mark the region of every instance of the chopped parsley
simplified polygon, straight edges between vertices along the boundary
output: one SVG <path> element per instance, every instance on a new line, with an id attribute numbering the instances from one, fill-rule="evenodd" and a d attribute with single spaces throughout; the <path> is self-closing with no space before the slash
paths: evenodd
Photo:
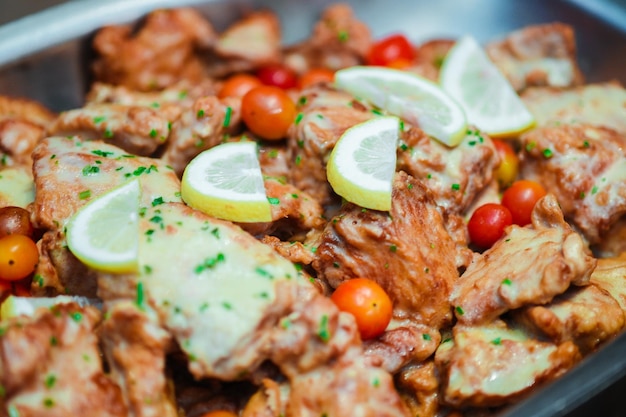
<path id="1" fill-rule="evenodd" d="M 91 190 L 86 190 L 79 192 L 78 196 L 80 200 L 84 200 L 87 199 L 91 197 Z"/>
<path id="2" fill-rule="evenodd" d="M 464 315 L 464 311 L 462 307 L 461 306 L 457 306 L 456 305 L 455 310 L 459 315 Z"/>
<path id="3" fill-rule="evenodd" d="M 197 118 L 201 118 L 205 115 L 205 111 L 203 109 L 199 109 L 201 110 L 198 110 L 197 114 Z"/>
<path id="4" fill-rule="evenodd" d="M 222 253 L 218 253 L 215 257 L 207 258 L 204 261 L 204 262 L 198 265 L 194 268 L 194 272 L 197 274 L 201 273 L 206 270 L 208 269 L 212 269 L 218 265 L 220 263 L 225 261 L 225 255 Z"/>
<path id="5" fill-rule="evenodd" d="M 229 127 L 231 121 L 232 113 L 232 108 L 229 106 L 227 106 L 225 110 L 225 115 L 223 123 L 223 127 Z"/>
<path id="6" fill-rule="evenodd" d="M 328 315 L 323 315 L 321 319 L 319 324 L 319 328 L 317 334 L 322 341 L 326 343 L 330 340 L 330 331 L 328 325 Z"/>

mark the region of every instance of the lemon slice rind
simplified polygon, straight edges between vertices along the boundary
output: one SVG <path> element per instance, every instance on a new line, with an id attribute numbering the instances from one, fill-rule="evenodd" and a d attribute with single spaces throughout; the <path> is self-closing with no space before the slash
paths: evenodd
<path id="1" fill-rule="evenodd" d="M 67 225 L 67 243 L 70 250 L 81 262 L 95 269 L 116 273 L 128 273 L 136 271 L 138 263 L 139 229 L 139 204 L 141 192 L 139 181 L 135 179 L 124 184 L 98 197 L 81 208 L 70 220 Z"/>
<path id="2" fill-rule="evenodd" d="M 400 130 L 398 118 L 389 116 L 372 119 L 354 126 L 345 131 L 336 144 L 331 153 L 327 166 L 327 178 L 334 191 L 345 199 L 362 207 L 382 211 L 389 211 L 391 207 L 391 197 L 393 176 L 395 172 L 397 143 Z"/>
<path id="3" fill-rule="evenodd" d="M 194 158 L 188 165 L 183 174 L 181 186 L 181 193 L 184 203 L 217 218 L 238 222 L 268 222 L 272 220 L 270 204 L 266 195 L 263 178 L 258 159 L 256 142 L 233 142 L 219 145 L 203 152 Z"/>
<path id="4" fill-rule="evenodd" d="M 464 36 L 458 40 L 445 57 L 440 74 L 440 82 L 443 89 L 460 103 L 466 113 L 468 122 L 488 134 L 495 137 L 504 137 L 513 136 L 529 129 L 535 124 L 535 119 L 506 78 L 489 58 L 485 52 L 474 38 L 470 36 Z"/>
<path id="5" fill-rule="evenodd" d="M 335 86 L 419 127 L 429 135 L 449 146 L 456 146 L 461 142 L 467 129 L 466 115 L 460 105 L 437 84 L 416 74 L 404 71 L 380 67 L 355 66 L 337 71 L 335 75 Z"/>

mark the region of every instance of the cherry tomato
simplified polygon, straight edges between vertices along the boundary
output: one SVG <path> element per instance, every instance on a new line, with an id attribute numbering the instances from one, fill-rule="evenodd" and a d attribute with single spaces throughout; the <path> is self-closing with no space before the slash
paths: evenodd
<path id="1" fill-rule="evenodd" d="M 486 249 L 490 247 L 503 236 L 505 228 L 513 223 L 512 215 L 509 209 L 501 204 L 487 203 L 477 208 L 472 215 L 468 223 L 468 230 L 471 242 L 481 248 Z"/>
<path id="2" fill-rule="evenodd" d="M 296 72 L 284 65 L 274 64 L 272 65 L 268 65 L 257 70 L 256 75 L 262 83 L 266 85 L 278 87 L 283 89 L 287 89 L 296 87 L 298 83 L 298 78 Z"/>
<path id="3" fill-rule="evenodd" d="M 404 35 L 396 34 L 384 38 L 378 41 L 371 46 L 366 59 L 368 65 L 387 66 L 392 63 L 400 61 L 406 61 L 411 62 L 415 57 L 415 51 L 412 45 Z"/>
<path id="4" fill-rule="evenodd" d="M 26 277 L 33 272 L 38 262 L 39 256 L 38 248 L 33 240 L 26 236 L 17 234 L 13 234 L 0 238 L 0 279 L 11 281 L 19 280 Z"/>
<path id="5" fill-rule="evenodd" d="M 519 171 L 519 159 L 510 143 L 502 140 L 493 140 L 495 147 L 501 158 L 501 162 L 496 171 L 496 178 L 501 188 L 503 189 L 510 186 L 516 179 Z"/>
<path id="6" fill-rule="evenodd" d="M 547 194 L 545 190 L 540 184 L 533 181 L 527 180 L 517 180 L 503 193 L 502 204 L 510 210 L 513 218 L 513 223 L 522 226 L 530 223 L 532 211 L 537 201 Z"/>
<path id="7" fill-rule="evenodd" d="M 296 115 L 296 108 L 294 103 L 285 91 L 277 87 L 271 86 L 260 86 L 251 90 L 243 97 L 241 108 L 242 119 L 250 130 L 257 135 L 265 139 L 274 140 L 284 138 Z"/>
<path id="8" fill-rule="evenodd" d="M 218 94 L 218 98 L 222 99 L 228 97 L 242 97 L 253 88 L 262 85 L 261 81 L 256 77 L 250 74 L 240 73 L 241 74 L 236 74 L 226 79 L 223 84 Z"/>
<path id="9" fill-rule="evenodd" d="M 20 297 L 29 297 L 32 295 L 31 292 L 31 281 L 30 279 L 26 279 L 24 280 L 14 281 L 13 284 L 13 294 Z"/>
<path id="10" fill-rule="evenodd" d="M 20 234 L 32 237 L 34 229 L 30 221 L 30 212 L 20 207 L 12 206 L 8 206 L 0 208 L 0 238 L 12 234 Z"/>
<path id="11" fill-rule="evenodd" d="M 299 88 L 306 88 L 314 85 L 320 83 L 332 83 L 334 79 L 334 71 L 324 68 L 313 68 L 308 71 L 302 75 L 299 79 Z"/>
<path id="12" fill-rule="evenodd" d="M 237 417 L 237 414 L 234 413 L 230 411 L 222 410 L 216 410 L 205 413 L 200 417 Z"/>
<path id="13" fill-rule="evenodd" d="M 382 287 L 375 282 L 371 280 L 363 278 L 354 278 L 340 284 L 331 296 L 331 299 L 341 311 L 351 313 L 355 318 L 362 339 L 365 340 L 377 337 L 384 332 L 392 317 L 392 303 L 389 297 Z"/>

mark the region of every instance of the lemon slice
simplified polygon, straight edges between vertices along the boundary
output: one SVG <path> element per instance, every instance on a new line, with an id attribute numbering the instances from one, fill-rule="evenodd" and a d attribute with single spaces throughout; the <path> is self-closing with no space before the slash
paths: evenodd
<path id="1" fill-rule="evenodd" d="M 465 111 L 469 122 L 488 134 L 497 137 L 512 136 L 528 129 L 534 125 L 535 120 L 506 78 L 488 57 L 476 40 L 469 36 L 465 36 L 458 40 L 446 56 L 440 74 L 440 81 L 443 88 L 447 92 L 459 102 Z"/>
<path id="2" fill-rule="evenodd" d="M 265 191 L 263 177 L 257 155 L 257 145 L 253 142 L 234 142 L 222 144 L 202 152 L 189 163 L 183 174 L 181 188 L 181 193 L 183 201 L 190 206 L 218 218 L 239 222 L 268 222 L 272 220 L 270 206 Z"/>
<path id="3" fill-rule="evenodd" d="M 138 264 L 139 225 L 139 209 L 141 190 L 139 180 L 133 180 L 100 196 L 83 207 L 71 218 L 67 226 L 67 243 L 70 250 L 79 260 L 92 268 L 117 273 L 135 272 Z"/>
<path id="4" fill-rule="evenodd" d="M 386 211 L 391 209 L 391 201 L 392 183 L 396 165 L 396 154 L 397 144 L 400 132 L 400 122 L 398 118 L 390 116 L 375 118 L 352 127 L 345 131 L 336 144 L 331 153 L 327 166 L 327 178 L 334 191 L 347 200 L 365 208 Z"/>
<path id="5" fill-rule="evenodd" d="M 80 306 L 93 305 L 97 305 L 97 301 L 80 296 L 72 296 L 62 295 L 54 297 L 23 297 L 11 295 L 5 299 L 0 306 L 0 319 L 3 320 L 21 315 L 32 316 L 38 308 L 48 308 L 60 304 L 65 304 L 75 302 Z"/>
<path id="6" fill-rule="evenodd" d="M 361 67 L 357 66 L 337 71 L 335 75 L 335 84 L 337 88 L 342 89 L 357 97 L 365 100 L 380 108 L 409 122 L 420 127 L 424 132 L 449 146 L 456 146 L 461 142 L 467 129 L 466 117 L 460 105 L 446 93 L 436 84 L 415 74 L 382 67 Z"/>

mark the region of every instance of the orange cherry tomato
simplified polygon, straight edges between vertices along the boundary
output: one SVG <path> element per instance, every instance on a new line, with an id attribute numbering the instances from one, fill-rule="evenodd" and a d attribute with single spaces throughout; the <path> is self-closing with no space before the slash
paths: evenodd
<path id="1" fill-rule="evenodd" d="M 39 254 L 38 249 L 34 241 L 30 238 L 26 236 L 17 234 L 13 234 L 0 238 L 0 279 L 11 281 L 15 281 L 26 277 L 34 271 L 39 259 Z"/>
<path id="2" fill-rule="evenodd" d="M 258 69 L 256 73 L 257 76 L 263 84 L 284 89 L 288 89 L 296 87 L 298 83 L 297 73 L 290 68 L 279 64 L 271 64 Z"/>
<path id="3" fill-rule="evenodd" d="M 351 313 L 355 318 L 362 339 L 367 340 L 380 336 L 386 329 L 392 317 L 392 312 L 393 308 L 391 300 L 383 288 L 374 281 L 364 278 L 355 278 L 341 283 L 333 293 L 331 299 L 341 311 Z"/>
<path id="4" fill-rule="evenodd" d="M 296 106 L 285 91 L 277 87 L 263 85 L 250 90 L 242 99 L 241 111 L 242 119 L 249 129 L 255 134 L 265 139 L 272 140 L 276 140 L 284 138 L 296 115 Z"/>
<path id="5" fill-rule="evenodd" d="M 502 204 L 509 209 L 512 215 L 513 223 L 522 226 L 530 223 L 532 211 L 537 201 L 547 194 L 545 189 L 539 183 L 528 180 L 517 180 L 503 193 Z"/>
<path id="6" fill-rule="evenodd" d="M 495 173 L 497 179 L 500 186 L 503 189 L 510 186 L 516 179 L 519 171 L 519 159 L 510 143 L 502 140 L 493 140 L 495 147 L 501 158 L 501 162 Z"/>
<path id="7" fill-rule="evenodd" d="M 218 93 L 218 98 L 222 99 L 228 97 L 242 97 L 253 88 L 262 85 L 261 81 L 256 77 L 250 74 L 240 73 L 241 74 L 236 74 L 226 79 Z"/>
<path id="8" fill-rule="evenodd" d="M 498 240 L 503 236 L 505 228 L 513 223 L 512 215 L 509 209 L 500 204 L 489 203 L 481 206 L 474 211 L 468 223 L 468 231 L 471 242 L 483 249 L 489 248 Z"/>
<path id="9" fill-rule="evenodd" d="M 239 416 L 235 413 L 230 411 L 224 410 L 216 410 L 205 413 L 200 417 L 236 417 Z"/>
<path id="10" fill-rule="evenodd" d="M 374 43 L 371 47 L 367 55 L 366 61 L 368 65 L 387 66 L 392 63 L 397 62 L 406 61 L 410 62 L 414 60 L 415 56 L 415 50 L 413 46 L 405 36 L 400 34 L 396 34 L 384 38 Z"/>
<path id="11" fill-rule="evenodd" d="M 306 72 L 300 77 L 299 82 L 299 88 L 305 88 L 321 83 L 332 83 L 334 80 L 334 71 L 324 68 L 312 68 Z"/>

